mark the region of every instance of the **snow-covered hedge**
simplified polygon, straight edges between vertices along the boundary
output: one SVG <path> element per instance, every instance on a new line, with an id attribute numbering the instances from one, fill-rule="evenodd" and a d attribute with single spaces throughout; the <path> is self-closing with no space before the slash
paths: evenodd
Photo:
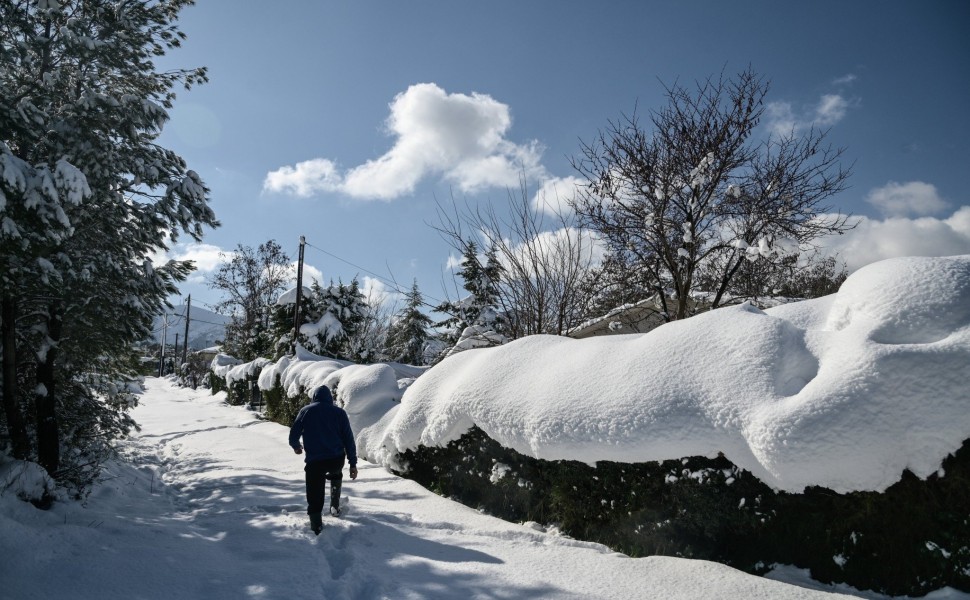
<path id="1" fill-rule="evenodd" d="M 970 256 L 940 258 L 900 258 L 869 265 L 850 276 L 836 295 L 762 311 L 749 305 L 719 309 L 642 334 L 608 336 L 579 340 L 550 336 L 530 336 L 500 347 L 467 351 L 448 358 L 419 379 L 379 423 L 360 433 L 362 454 L 393 467 L 400 453 L 423 446 L 445 446 L 476 426 L 504 446 L 527 456 L 551 460 L 574 460 L 593 465 L 600 461 L 635 463 L 722 454 L 775 489 L 800 492 L 807 486 L 821 486 L 840 492 L 887 489 L 907 470 L 925 479 L 970 436 L 970 395 L 966 394 L 970 360 Z"/>
<path id="2" fill-rule="evenodd" d="M 337 401 L 349 413 L 355 432 L 369 428 L 400 402 L 405 389 L 429 368 L 395 363 L 382 363 L 370 365 L 359 365 L 346 361 L 316 355 L 299 346 L 294 357 L 286 356 L 275 362 L 261 358 L 245 363 L 220 354 L 212 362 L 212 373 L 222 381 L 222 389 L 228 389 L 230 403 L 245 404 L 254 383 L 265 400 L 267 418 L 289 426 L 297 412 L 320 386 L 327 385 L 333 392 Z M 221 386 L 213 386 L 214 394 Z"/>
<path id="3" fill-rule="evenodd" d="M 498 444 L 476 427 L 444 447 L 421 446 L 398 457 L 410 478 L 439 493 L 483 511 L 513 521 L 551 525 L 571 537 L 598 542 L 631 556 L 667 555 L 717 561 L 759 575 L 778 564 L 807 569 L 816 581 L 846 583 L 858 589 L 873 589 L 883 594 L 917 596 L 945 587 L 970 591 L 970 442 L 943 463 L 942 470 L 923 481 L 908 473 L 885 491 L 841 494 L 814 486 L 796 494 L 774 490 L 721 456 L 638 463 L 599 462 L 595 467 L 576 461 L 549 461 L 526 456 Z"/>
<path id="4" fill-rule="evenodd" d="M 400 365 L 353 365 L 304 353 L 262 366 L 257 379 L 261 390 L 273 390 L 296 407 L 321 384 L 330 386 L 352 418 L 360 456 L 412 476 L 434 489 L 512 518 L 549 519 L 572 522 L 570 531 L 636 551 L 701 555 L 760 570 L 750 543 L 771 546 L 760 555 L 811 567 L 819 579 L 847 581 L 896 593 L 920 593 L 941 582 L 970 590 L 970 453 L 965 444 L 970 438 L 970 256 L 890 259 L 858 270 L 833 296 L 761 310 L 749 305 L 719 309 L 642 334 L 575 339 L 547 336 L 531 336 L 500 347 L 467 350 L 449 357 L 427 372 Z"/>
<path id="5" fill-rule="evenodd" d="M 896 258 L 869 265 L 850 276 L 837 294 L 814 300 L 792 303 L 763 311 L 749 305 L 724 308 L 660 327 L 648 333 L 579 339 L 534 335 L 502 346 L 471 350 L 449 357 L 408 386 L 424 369 L 395 364 L 377 370 L 300 351 L 295 357 L 241 364 L 221 355 L 213 361 L 213 371 L 230 383 L 251 379 L 265 392 L 278 385 L 289 399 L 310 395 L 320 385 L 331 385 L 351 413 L 361 455 L 396 468 L 399 454 L 422 446 L 443 447 L 476 427 L 503 446 L 540 459 L 633 463 L 722 455 L 775 489 L 798 493 L 808 486 L 822 486 L 838 492 L 886 490 L 907 470 L 925 479 L 970 436 L 970 401 L 965 386 L 970 365 L 970 255 L 938 258 Z"/>

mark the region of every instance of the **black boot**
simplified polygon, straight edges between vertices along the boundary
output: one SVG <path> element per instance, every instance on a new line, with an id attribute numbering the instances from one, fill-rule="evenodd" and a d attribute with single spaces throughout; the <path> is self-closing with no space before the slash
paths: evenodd
<path id="1" fill-rule="evenodd" d="M 311 530 L 317 535 L 321 533 L 323 526 L 321 513 L 309 513 L 310 523 Z"/>
<path id="2" fill-rule="evenodd" d="M 341 481 L 337 480 L 333 480 L 331 483 L 331 493 L 330 514 L 335 517 L 340 516 L 341 510 L 339 506 L 340 502 Z"/>

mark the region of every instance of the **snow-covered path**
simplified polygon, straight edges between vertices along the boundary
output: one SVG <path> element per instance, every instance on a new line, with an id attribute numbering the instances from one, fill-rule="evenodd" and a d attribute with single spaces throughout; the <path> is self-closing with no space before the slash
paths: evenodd
<path id="1" fill-rule="evenodd" d="M 345 517 L 325 519 L 325 531 L 317 538 L 306 528 L 302 462 L 286 445 L 287 428 L 258 420 L 251 412 L 222 404 L 223 396 L 175 387 L 167 380 L 151 379 L 134 415 L 143 430 L 126 443 L 126 461 L 111 467 L 113 477 L 94 492 L 86 505 L 61 501 L 46 512 L 8 497 L 0 498 L 1 598 L 74 598 L 124 599 L 353 598 L 625 598 L 830 598 L 836 596 L 748 575 L 715 563 L 663 557 L 631 559 L 599 545 L 572 540 L 495 519 L 431 493 L 376 466 L 362 462 L 358 481 L 344 480 Z"/>

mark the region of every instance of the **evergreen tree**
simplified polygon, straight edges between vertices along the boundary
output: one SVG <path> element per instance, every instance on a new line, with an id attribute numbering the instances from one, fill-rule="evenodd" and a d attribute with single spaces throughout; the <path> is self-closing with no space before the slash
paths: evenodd
<path id="1" fill-rule="evenodd" d="M 315 281 L 304 295 L 301 305 L 301 326 L 297 341 L 306 349 L 314 353 L 344 360 L 357 361 L 370 353 L 359 343 L 358 336 L 368 317 L 369 309 L 355 276 L 348 286 L 340 282 L 324 287 Z M 275 308 L 273 334 L 276 338 L 276 353 L 278 357 L 290 352 L 292 345 L 294 304 L 286 304 Z"/>
<path id="2" fill-rule="evenodd" d="M 114 439 L 132 426 L 124 411 L 134 398 L 118 392 L 113 380 L 129 372 L 127 357 L 133 343 L 150 335 L 152 320 L 193 267 L 189 261 L 153 266 L 148 257 L 166 248 L 182 231 L 199 240 L 204 225 L 218 225 L 207 203 L 208 189 L 179 156 L 155 143 L 174 100 L 173 87 L 206 81 L 205 68 L 157 73 L 152 59 L 179 45 L 184 36 L 174 24 L 187 0 L 112 2 L 102 0 L 0 2 L 0 287 L 2 291 L 3 385 L 4 417 L 16 456 L 34 458 L 54 476 L 81 489 L 94 478 Z"/>
<path id="3" fill-rule="evenodd" d="M 416 279 L 410 291 L 406 295 L 406 305 L 398 314 L 388 333 L 388 348 L 387 353 L 391 360 L 403 363 L 418 365 L 425 363 L 424 350 L 431 337 L 428 331 L 432 324 L 432 320 L 420 311 L 423 301 Z"/>
<path id="4" fill-rule="evenodd" d="M 450 301 L 444 301 L 433 309 L 448 316 L 445 320 L 435 323 L 435 326 L 446 328 L 443 338 L 451 345 L 456 343 L 461 332 L 473 322 L 477 316 L 474 299 L 476 286 L 483 270 L 477 256 L 478 247 L 475 241 L 469 241 L 466 245 L 462 256 L 461 265 L 457 273 L 462 279 L 462 288 L 471 294 L 454 302 Z"/>
<path id="5" fill-rule="evenodd" d="M 507 325 L 504 311 L 500 310 L 499 284 L 503 270 L 497 256 L 497 249 L 493 244 L 486 254 L 484 266 L 478 254 L 478 245 L 473 241 L 469 241 L 465 246 L 461 266 L 458 271 L 468 295 L 456 302 L 445 302 L 435 307 L 435 311 L 448 314 L 449 318 L 434 325 L 447 328 L 447 332 L 441 337 L 450 350 L 464 341 L 466 346 L 469 338 L 476 338 L 475 347 L 498 345 L 507 341 L 506 333 Z"/>

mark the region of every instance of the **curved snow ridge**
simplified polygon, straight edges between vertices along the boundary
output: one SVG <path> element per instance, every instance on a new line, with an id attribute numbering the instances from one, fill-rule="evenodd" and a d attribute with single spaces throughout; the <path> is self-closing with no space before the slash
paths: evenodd
<path id="1" fill-rule="evenodd" d="M 459 353 L 425 373 L 407 390 L 401 403 L 359 436 L 362 454 L 389 463 L 398 452 L 424 445 L 445 445 L 477 425 L 500 444 L 533 457 L 554 460 L 642 462 L 721 453 L 775 488 L 797 492 L 814 484 L 838 491 L 885 490 L 907 469 L 924 478 L 938 470 L 942 460 L 970 437 L 970 400 L 965 390 L 970 367 L 970 256 L 891 259 L 858 270 L 833 297 L 781 306 L 764 312 L 749 305 L 721 309 L 663 326 L 649 333 L 576 340 L 552 336 L 533 336 L 502 346 Z"/>
<path id="2" fill-rule="evenodd" d="M 353 366 L 350 362 L 312 354 L 301 346 L 297 345 L 295 358 L 284 356 L 274 363 L 267 361 L 260 367 L 257 383 L 260 389 L 265 391 L 272 389 L 278 376 L 281 387 L 289 397 L 297 397 L 304 393 L 311 397 L 315 390 L 333 373 L 348 366 Z"/>

